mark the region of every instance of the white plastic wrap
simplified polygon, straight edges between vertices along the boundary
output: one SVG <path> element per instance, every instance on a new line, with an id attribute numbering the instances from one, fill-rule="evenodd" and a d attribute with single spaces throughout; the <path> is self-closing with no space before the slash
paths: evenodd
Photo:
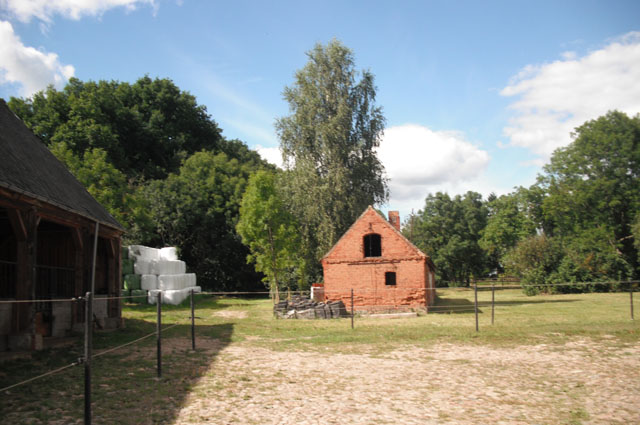
<path id="1" fill-rule="evenodd" d="M 196 286 L 196 279 L 195 274 L 191 273 L 190 274 L 168 275 L 162 275 L 158 276 L 158 289 L 167 290 L 177 290 L 186 288 Z"/>
<path id="2" fill-rule="evenodd" d="M 167 290 L 163 291 L 163 303 L 174 305 L 178 305 L 179 304 L 186 299 L 189 294 L 188 290 L 181 289 L 176 290 Z"/>
<path id="3" fill-rule="evenodd" d="M 141 277 L 141 289 L 146 290 L 152 290 L 159 289 L 158 286 L 158 279 L 156 275 L 150 274 L 143 274 Z"/>
<path id="4" fill-rule="evenodd" d="M 177 248 L 175 247 L 164 247 L 166 248 L 161 248 L 159 251 L 159 259 L 162 260 L 166 260 L 173 261 L 178 260 L 177 252 Z"/>
<path id="5" fill-rule="evenodd" d="M 158 260 L 156 261 L 152 261 L 150 265 L 150 274 L 163 275 L 175 275 L 184 274 L 186 270 L 186 265 L 184 261 L 178 260 Z"/>
<path id="6" fill-rule="evenodd" d="M 136 261 L 141 260 L 159 260 L 159 250 L 155 248 L 148 247 L 140 245 L 132 245 L 128 247 L 129 251 L 129 258 L 136 260 Z"/>
<path id="7" fill-rule="evenodd" d="M 156 304 L 157 298 L 157 294 L 163 291 L 157 290 L 149 290 L 148 293 L 148 303 L 151 304 Z M 165 303 L 164 299 L 164 295 L 163 298 L 163 304 Z"/>
<path id="8" fill-rule="evenodd" d="M 139 259 L 134 262 L 134 273 L 140 275 L 145 275 L 150 274 L 151 268 L 151 262 L 155 260 L 149 260 Z"/>

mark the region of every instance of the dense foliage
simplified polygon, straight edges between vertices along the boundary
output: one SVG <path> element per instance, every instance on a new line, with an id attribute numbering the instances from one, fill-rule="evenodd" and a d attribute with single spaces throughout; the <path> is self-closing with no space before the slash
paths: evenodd
<path id="1" fill-rule="evenodd" d="M 201 150 L 219 150 L 223 141 L 220 130 L 215 122 L 207 115 L 205 107 L 197 104 L 194 96 L 180 90 L 171 80 L 143 77 L 133 84 L 113 81 L 85 82 L 72 78 L 61 92 L 50 86 L 46 91 L 37 93 L 30 99 L 11 98 L 9 105 L 47 145 L 58 142 L 65 143 L 76 156 L 81 157 L 87 150 L 98 148 L 105 150 L 109 162 L 128 177 L 146 180 L 164 178 L 170 173 L 178 170 L 182 161 L 192 154 Z"/>
<path id="2" fill-rule="evenodd" d="M 353 222 L 367 207 L 385 201 L 388 195 L 384 169 L 375 152 L 379 144 L 385 121 L 381 108 L 375 105 L 376 89 L 373 75 L 367 71 L 357 72 L 354 67 L 353 52 L 334 39 L 325 46 L 318 44 L 306 54 L 309 59 L 306 65 L 295 73 L 295 82 L 284 90 L 284 98 L 289 103 L 290 115 L 278 119 L 276 125 L 287 173 L 285 190 L 291 205 L 291 211 L 300 223 L 302 247 L 311 280 L 320 278 L 319 260 L 337 241 Z"/>
<path id="3" fill-rule="evenodd" d="M 235 159 L 231 159 L 224 153 L 213 153 L 206 150 L 195 154 L 188 158 L 177 173 L 171 173 L 166 180 L 155 180 L 146 185 L 143 192 L 150 208 L 159 240 L 152 241 L 156 245 L 179 246 L 181 256 L 198 276 L 199 281 L 205 283 L 205 287 L 218 290 L 253 289 L 260 287 L 260 278 L 245 262 L 248 251 L 235 231 L 242 197 L 251 173 L 256 170 L 256 165 L 251 163 L 241 163 Z"/>
<path id="4" fill-rule="evenodd" d="M 436 267 L 437 282 L 463 283 L 468 285 L 471 277 L 480 277 L 485 273 L 486 263 L 486 256 L 479 244 L 480 239 L 487 220 L 487 207 L 483 202 L 480 194 L 473 192 L 468 192 L 463 196 L 458 195 L 452 198 L 447 194 L 438 192 L 434 195 L 430 195 L 426 198 L 425 207 L 409 220 L 410 226 L 405 226 L 404 233 L 421 249 L 430 255 Z"/>
<path id="5" fill-rule="evenodd" d="M 575 130 L 574 140 L 569 146 L 557 150 L 535 185 L 529 188 L 519 188 L 510 194 L 483 201 L 478 198 L 465 205 L 461 197 L 450 199 L 448 195 L 439 193 L 427 197 L 424 209 L 406 223 L 405 234 L 434 258 L 440 280 L 464 282 L 471 276 L 478 278 L 495 269 L 520 277 L 528 293 L 564 291 L 610 289 L 612 285 L 577 285 L 582 282 L 620 281 L 640 278 L 639 262 L 640 210 L 640 116 L 630 118 L 621 112 L 613 111 L 597 119 L 587 122 Z"/>

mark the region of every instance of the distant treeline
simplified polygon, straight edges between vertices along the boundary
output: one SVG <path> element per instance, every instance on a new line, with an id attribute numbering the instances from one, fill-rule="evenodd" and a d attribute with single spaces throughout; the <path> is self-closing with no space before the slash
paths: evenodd
<path id="1" fill-rule="evenodd" d="M 403 233 L 434 259 L 439 280 L 468 284 L 471 278 L 479 279 L 491 273 L 504 272 L 520 278 L 527 292 L 550 291 L 575 291 L 571 286 L 551 286 L 555 283 L 617 281 L 640 278 L 639 261 L 640 235 L 640 116 L 630 117 L 618 111 L 612 111 L 575 129 L 574 140 L 569 146 L 556 150 L 535 184 L 528 188 L 518 187 L 512 193 L 498 197 L 493 195 L 484 201 L 479 193 L 472 192 L 452 197 L 444 193 L 428 194 L 423 210 L 405 220 Z"/>

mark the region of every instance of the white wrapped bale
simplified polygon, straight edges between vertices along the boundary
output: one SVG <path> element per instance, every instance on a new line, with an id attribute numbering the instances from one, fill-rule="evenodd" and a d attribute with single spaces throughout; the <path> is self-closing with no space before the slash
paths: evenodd
<path id="1" fill-rule="evenodd" d="M 188 291 L 184 289 L 179 289 L 177 290 L 167 290 L 163 291 L 163 303 L 177 305 L 184 301 L 189 295 Z"/>
<path id="2" fill-rule="evenodd" d="M 146 275 L 151 274 L 151 264 L 153 260 L 149 260 L 139 259 L 134 264 L 134 273 L 140 275 Z"/>
<path id="3" fill-rule="evenodd" d="M 163 291 L 155 289 L 157 290 L 149 290 L 148 293 L 148 303 L 151 304 L 156 304 L 157 298 L 158 293 L 160 293 Z M 164 299 L 164 295 L 163 297 L 163 301 L 161 302 L 165 303 Z"/>
<path id="4" fill-rule="evenodd" d="M 159 250 L 155 248 L 148 247 L 140 245 L 132 245 L 128 247 L 129 253 L 129 258 L 136 260 L 136 261 L 141 260 L 148 260 L 146 261 L 155 260 L 159 260 Z"/>
<path id="5" fill-rule="evenodd" d="M 165 290 L 180 290 L 185 288 L 190 287 L 196 286 L 196 279 L 195 274 L 191 273 L 189 274 L 165 275 L 158 276 L 158 289 Z"/>
<path id="6" fill-rule="evenodd" d="M 150 274 L 163 275 L 177 275 L 184 274 L 186 270 L 186 265 L 184 261 L 178 260 L 159 260 L 151 262 L 150 270 Z"/>
<path id="7" fill-rule="evenodd" d="M 158 289 L 158 280 L 156 275 L 150 274 L 143 274 L 141 278 L 141 289 L 146 290 L 154 290 Z"/>
<path id="8" fill-rule="evenodd" d="M 173 261 L 178 260 L 177 251 L 176 247 L 164 247 L 166 248 L 161 248 L 159 251 L 159 259 L 162 260 L 166 260 Z"/>

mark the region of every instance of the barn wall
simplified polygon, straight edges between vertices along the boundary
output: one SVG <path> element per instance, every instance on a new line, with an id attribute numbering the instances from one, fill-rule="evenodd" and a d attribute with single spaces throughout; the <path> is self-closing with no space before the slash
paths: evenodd
<path id="1" fill-rule="evenodd" d="M 89 289 L 93 244 L 94 222 L 50 205 L 0 189 L 0 298 L 7 300 L 42 300 L 83 296 Z M 84 321 L 84 305 L 78 302 L 36 302 L 34 303 L 7 304 L 0 308 L 0 350 L 38 348 L 38 341 L 42 341 L 42 337 L 60 337 L 81 329 Z M 121 231 L 101 226 L 97 259 L 96 288 L 97 297 L 107 298 L 119 296 L 121 284 L 121 261 L 119 252 Z M 97 307 L 95 317 L 100 327 L 111 328 L 119 326 L 121 308 L 119 300 L 96 300 Z"/>

